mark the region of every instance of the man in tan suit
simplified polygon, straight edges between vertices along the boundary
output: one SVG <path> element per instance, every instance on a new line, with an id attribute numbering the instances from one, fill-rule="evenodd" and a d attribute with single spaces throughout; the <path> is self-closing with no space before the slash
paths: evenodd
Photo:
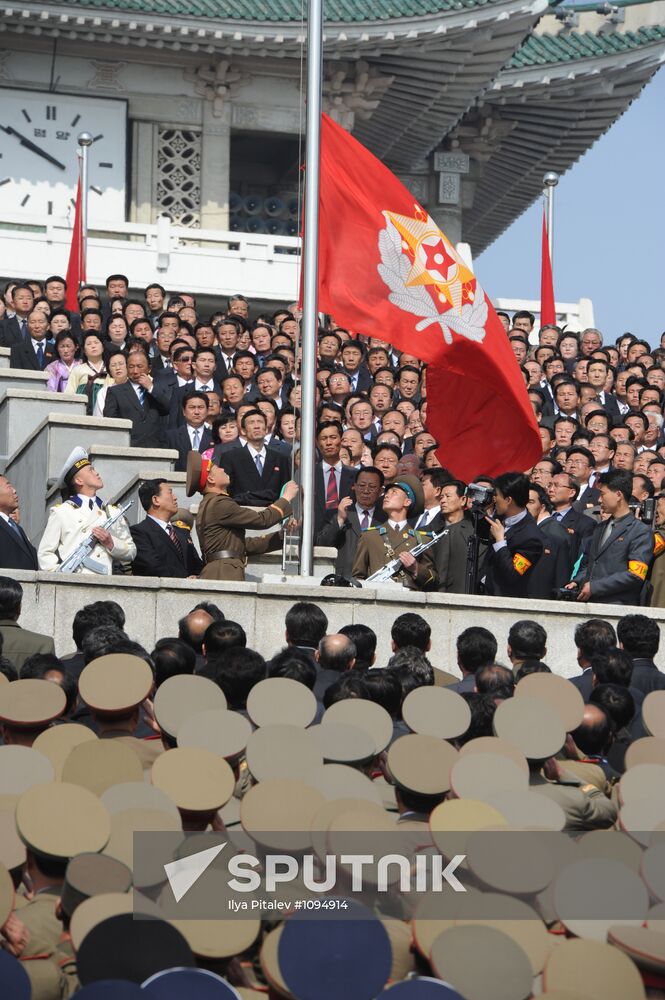
<path id="1" fill-rule="evenodd" d="M 19 672 L 27 658 L 38 653 L 55 654 L 54 642 L 51 636 L 44 635 L 21 628 L 18 624 L 22 603 L 23 589 L 19 582 L 7 577 L 0 577 L 0 635 L 2 639 L 2 654 L 10 660 Z"/>
<path id="2" fill-rule="evenodd" d="M 230 480 L 225 470 L 202 458 L 200 453 L 192 451 L 188 457 L 187 482 L 187 495 L 192 496 L 199 491 L 204 494 L 196 518 L 196 527 L 204 563 L 201 579 L 235 580 L 243 582 L 248 555 L 271 551 L 281 544 L 280 534 L 276 533 L 245 539 L 246 528 L 270 528 L 292 513 L 291 500 L 297 495 L 299 487 L 292 481 L 285 484 L 282 497 L 264 509 L 256 510 L 241 506 L 227 494 Z"/>

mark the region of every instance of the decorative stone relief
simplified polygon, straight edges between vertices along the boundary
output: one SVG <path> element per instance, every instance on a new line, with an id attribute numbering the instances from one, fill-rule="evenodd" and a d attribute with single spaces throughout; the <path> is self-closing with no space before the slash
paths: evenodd
<path id="1" fill-rule="evenodd" d="M 181 226 L 195 228 L 200 227 L 201 187 L 201 132 L 184 128 L 160 127 L 158 131 L 156 188 L 154 201 L 157 215 L 163 214 L 168 215 L 172 222 Z"/>
<path id="2" fill-rule="evenodd" d="M 5 50 L 0 50 L 0 80 L 7 81 L 12 81 L 13 78 L 7 66 L 7 63 L 12 54 L 12 52 Z"/>
<path id="3" fill-rule="evenodd" d="M 212 63 L 201 64 L 195 69 L 185 71 L 185 79 L 194 84 L 195 92 L 206 100 L 212 102 L 213 114 L 217 118 L 223 114 L 226 103 L 233 95 L 242 81 L 247 79 L 246 74 L 226 60 L 219 60 Z"/>
<path id="4" fill-rule="evenodd" d="M 90 60 L 90 64 L 95 71 L 95 75 L 88 81 L 86 86 L 93 89 L 117 92 L 123 92 L 127 89 L 119 78 L 120 71 L 127 65 L 125 62 L 111 62 L 94 60 Z"/>
<path id="5" fill-rule="evenodd" d="M 394 77 L 380 74 L 378 70 L 362 60 L 352 63 L 344 62 L 326 65 L 323 86 L 323 108 L 336 122 L 349 131 L 353 129 L 356 118 L 365 121 L 369 119 L 380 103 L 381 97 L 393 81 Z"/>
<path id="6" fill-rule="evenodd" d="M 460 201 L 461 186 L 459 173 L 445 172 L 439 172 L 439 185 L 438 200 L 440 204 L 457 205 Z"/>

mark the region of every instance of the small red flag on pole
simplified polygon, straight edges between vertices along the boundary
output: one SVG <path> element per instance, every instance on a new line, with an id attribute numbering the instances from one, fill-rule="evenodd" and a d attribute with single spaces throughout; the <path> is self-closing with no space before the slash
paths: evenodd
<path id="1" fill-rule="evenodd" d="M 551 261 L 549 247 L 547 224 L 545 214 L 543 210 L 542 233 L 541 270 L 541 299 L 540 322 L 541 326 L 549 324 L 556 324 L 556 314 Z"/>
<path id="2" fill-rule="evenodd" d="M 475 275 L 434 221 L 392 172 L 326 114 L 322 116 L 321 150 L 319 269 L 319 309 L 332 315 L 340 325 L 387 342 L 427 363 L 427 426 L 439 443 L 438 454 L 441 463 L 467 482 L 477 474 L 495 475 L 511 470 L 525 471 L 542 456 L 542 444 L 524 380 L 500 321 Z"/>
<path id="3" fill-rule="evenodd" d="M 72 238 L 66 278 L 67 284 L 65 307 L 71 311 L 78 312 L 78 301 L 77 294 L 80 287 L 86 280 L 86 264 L 84 250 L 84 241 L 82 228 L 81 183 L 79 178 L 76 197 L 74 225 L 72 232 Z"/>

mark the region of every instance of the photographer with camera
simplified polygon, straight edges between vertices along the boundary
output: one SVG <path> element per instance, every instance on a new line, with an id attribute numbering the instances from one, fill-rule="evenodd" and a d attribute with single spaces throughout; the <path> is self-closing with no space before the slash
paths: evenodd
<path id="1" fill-rule="evenodd" d="M 593 601 L 625 605 L 638 605 L 653 556 L 653 538 L 651 529 L 631 511 L 632 479 L 630 471 L 615 469 L 600 475 L 599 482 L 601 511 L 610 517 L 597 525 L 592 536 L 586 560 L 568 589 L 578 589 L 577 600 L 582 602 Z"/>
<path id="2" fill-rule="evenodd" d="M 541 557 L 543 550 L 543 537 L 527 508 L 530 483 L 527 475 L 508 471 L 495 479 L 495 517 L 485 517 L 490 527 L 492 545 L 488 549 L 483 569 L 485 593 L 495 596 L 512 597 L 527 597 L 531 572 Z"/>

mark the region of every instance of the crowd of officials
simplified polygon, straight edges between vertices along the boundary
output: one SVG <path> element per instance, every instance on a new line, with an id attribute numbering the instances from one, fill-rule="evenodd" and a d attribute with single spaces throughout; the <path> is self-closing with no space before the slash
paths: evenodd
<path id="1" fill-rule="evenodd" d="M 296 602 L 285 615 L 284 642 L 268 660 L 247 646 L 245 630 L 213 603 L 197 604 L 150 653 L 125 628 L 124 610 L 112 600 L 82 606 L 72 621 L 72 651 L 54 650 L 53 638 L 20 628 L 22 587 L 10 577 L 0 577 L 0 984 L 10 1000 L 59 1000 L 81 993 L 82 1000 L 261 998 L 375 998 L 380 995 L 425 997 L 438 980 L 441 1000 L 524 1000 L 535 995 L 610 1000 L 646 1000 L 665 991 L 664 873 L 659 832 L 665 820 L 665 675 L 656 666 L 661 630 L 653 619 L 631 612 L 617 622 L 587 618 L 575 628 L 570 680 L 549 671 L 546 630 L 533 619 L 514 621 L 503 649 L 489 629 L 473 625 L 456 636 L 450 659 L 420 614 L 403 613 L 392 623 L 390 659 L 377 661 L 377 635 L 367 625 L 348 625 L 331 635 L 325 613 L 315 603 Z M 177 919 L 164 867 L 138 862 L 131 835 L 146 830 L 176 838 L 175 859 L 211 846 L 205 830 L 247 855 L 336 855 L 346 830 L 371 832 L 374 851 L 389 834 L 401 835 L 411 858 L 464 856 L 457 874 L 465 890 L 434 900 L 432 893 L 367 891 L 359 902 L 349 881 L 338 882 L 331 896 L 351 899 L 354 920 L 305 920 L 295 901 L 322 898 L 300 881 L 277 895 L 282 907 L 235 919 L 228 914 L 226 882 L 214 882 L 220 908 L 204 919 Z"/>
<path id="2" fill-rule="evenodd" d="M 492 480 L 479 467 L 475 480 L 490 491 L 484 501 L 475 500 L 451 470 L 441 469 L 435 440 L 427 430 L 426 369 L 416 357 L 338 327 L 331 318 L 318 341 L 315 518 L 315 543 L 337 547 L 334 583 L 366 579 L 394 557 L 402 564 L 394 579 L 406 586 L 442 592 L 481 592 L 516 597 L 594 599 L 621 604 L 665 605 L 665 550 L 664 433 L 665 352 L 626 332 L 609 345 L 596 328 L 577 332 L 545 325 L 536 334 L 533 315 L 525 311 L 499 314 L 524 377 L 541 433 L 544 457 L 533 467 Z M 147 484 L 140 499 L 147 515 L 143 528 L 100 539 L 96 560 L 107 572 L 242 579 L 248 556 L 279 544 L 279 535 L 247 545 L 245 528 L 268 528 L 289 515 L 297 517 L 300 422 L 300 345 L 297 307 L 255 316 L 243 295 L 234 296 L 210 316 L 202 315 L 191 294 L 168 295 L 160 284 L 149 285 L 139 297 L 132 297 L 127 276 L 109 275 L 104 291 L 90 285 L 79 289 L 77 313 L 65 309 L 66 282 L 60 277 L 8 284 L 0 301 L 0 346 L 9 347 L 12 367 L 46 371 L 50 391 L 84 396 L 89 415 L 130 419 L 132 446 L 175 448 L 179 472 L 196 462 L 190 488 L 197 501 L 213 492 L 216 500 L 206 505 L 224 529 L 198 528 L 198 547 L 189 544 L 190 523 L 169 488 L 157 480 Z M 104 515 L 101 479 L 84 483 L 63 469 L 64 505 L 50 520 L 44 539 L 28 539 L 9 522 L 19 522 L 21 500 L 7 481 L 0 479 L 0 531 L 5 542 L 4 568 L 55 569 L 97 521 L 81 515 L 94 501 Z M 441 532 L 441 539 L 417 562 L 408 550 Z"/>

